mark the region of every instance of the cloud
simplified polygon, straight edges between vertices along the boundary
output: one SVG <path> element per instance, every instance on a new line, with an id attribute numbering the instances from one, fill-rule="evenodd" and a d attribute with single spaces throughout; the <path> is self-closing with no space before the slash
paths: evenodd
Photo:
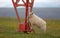
<path id="1" fill-rule="evenodd" d="M 39 1 L 37 0 L 35 1 L 35 3 L 34 3 L 34 7 L 60 7 L 60 0 L 44 0 L 44 1 L 43 0 L 42 1 L 40 0 Z M 39 2 L 40 1 L 40 2 Z"/>
<path id="2" fill-rule="evenodd" d="M 47 3 L 52 2 L 60 2 L 60 0 L 35 0 L 35 2 L 44 2 L 46 3 L 49 2 Z"/>
<path id="3" fill-rule="evenodd" d="M 10 0 L 0 0 L 0 7 L 8 7 L 12 6 L 12 1 Z"/>
<path id="4" fill-rule="evenodd" d="M 35 0 L 34 3 L 34 7 L 60 7 L 60 0 Z M 11 0 L 0 0 L 0 7 L 13 7 L 12 2 Z M 22 2 L 21 1 L 21 3 L 22 3 Z"/>
<path id="5" fill-rule="evenodd" d="M 60 3 L 35 3 L 34 7 L 60 7 Z"/>

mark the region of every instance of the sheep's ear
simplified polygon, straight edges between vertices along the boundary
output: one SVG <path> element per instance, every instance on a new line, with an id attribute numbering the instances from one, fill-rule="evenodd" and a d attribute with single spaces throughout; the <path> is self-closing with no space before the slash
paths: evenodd
<path id="1" fill-rule="evenodd" d="M 31 16 L 34 14 L 31 12 L 30 15 Z"/>
<path id="2" fill-rule="evenodd" d="M 31 12 L 31 15 L 33 15 L 33 12 Z"/>

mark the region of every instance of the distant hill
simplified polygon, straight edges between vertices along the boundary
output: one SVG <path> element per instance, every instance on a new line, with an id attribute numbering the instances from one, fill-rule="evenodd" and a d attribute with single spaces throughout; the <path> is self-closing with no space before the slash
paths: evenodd
<path id="1" fill-rule="evenodd" d="M 33 12 L 40 17 L 45 18 L 55 18 L 59 19 L 60 17 L 60 8 L 33 8 Z M 16 15 L 15 10 L 12 8 L 0 8 L 0 17 L 14 17 L 15 19 Z M 24 16 L 25 10 L 24 8 L 18 8 L 19 15 L 22 17 Z"/>

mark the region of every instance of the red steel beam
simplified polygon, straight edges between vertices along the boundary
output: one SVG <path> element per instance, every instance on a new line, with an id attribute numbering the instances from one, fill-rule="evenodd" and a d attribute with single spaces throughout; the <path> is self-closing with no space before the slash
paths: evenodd
<path id="1" fill-rule="evenodd" d="M 28 8 L 29 0 L 26 0 L 26 11 L 25 22 L 25 29 L 27 32 L 27 28 L 28 22 L 27 24 L 28 18 L 28 11 L 29 9 Z"/>
<path id="2" fill-rule="evenodd" d="M 20 18 L 18 14 L 17 8 L 15 7 L 21 6 L 25 6 L 26 7 L 25 18 L 25 30 L 27 31 L 28 22 L 27 24 L 28 20 L 28 18 L 29 8 L 30 6 L 30 12 L 32 12 L 32 11 L 34 0 L 30 0 L 32 1 L 30 3 L 29 0 L 26 0 L 26 2 L 23 0 L 21 1 L 25 4 L 18 4 L 20 0 L 16 0 L 16 2 L 13 1 L 15 0 L 12 0 L 14 6 L 14 10 L 15 9 L 18 21 L 20 22 Z"/>
<path id="3" fill-rule="evenodd" d="M 30 6 L 29 4 L 30 8 L 30 12 L 32 12 L 33 4 L 34 4 L 34 0 L 31 0 L 31 2 L 29 2 Z"/>
<path id="4" fill-rule="evenodd" d="M 18 4 L 19 0 L 17 0 L 15 3 L 14 0 L 12 0 L 13 6 L 14 4 L 14 9 L 15 9 L 18 21 L 20 22 L 20 18 L 18 14 L 17 7 L 16 9 L 17 6 L 17 2 Z"/>

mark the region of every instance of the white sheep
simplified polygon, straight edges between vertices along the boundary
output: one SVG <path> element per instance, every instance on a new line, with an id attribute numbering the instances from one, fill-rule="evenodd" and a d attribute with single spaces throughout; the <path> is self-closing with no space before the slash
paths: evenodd
<path id="1" fill-rule="evenodd" d="M 29 24 L 30 22 L 32 29 L 34 25 L 35 26 L 36 26 L 41 29 L 45 32 L 46 32 L 46 22 L 41 18 L 34 14 L 35 13 L 30 12 L 29 17 L 28 15 L 29 19 Z"/>

